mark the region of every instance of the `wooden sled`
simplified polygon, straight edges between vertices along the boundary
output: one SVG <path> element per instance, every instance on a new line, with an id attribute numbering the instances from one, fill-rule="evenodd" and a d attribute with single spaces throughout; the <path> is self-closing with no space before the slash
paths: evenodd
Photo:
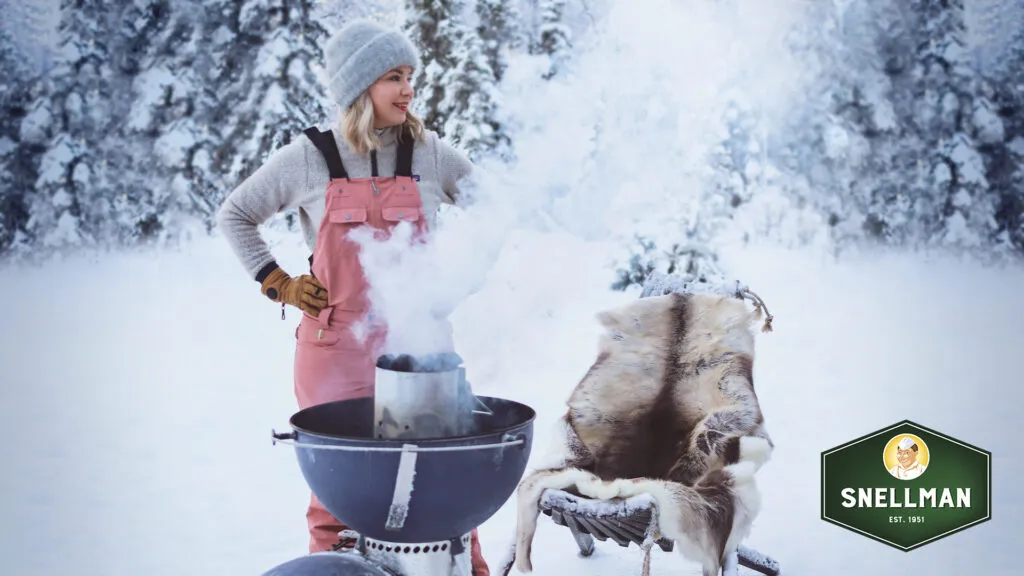
<path id="1" fill-rule="evenodd" d="M 560 490 L 549 490 L 544 491 L 540 503 L 542 512 L 553 519 L 555 524 L 567 527 L 572 534 L 583 557 L 590 557 L 595 549 L 595 538 L 600 541 L 612 540 L 622 547 L 628 547 L 631 542 L 644 550 L 643 575 L 648 576 L 650 572 L 650 551 L 655 546 L 666 552 L 672 552 L 675 543 L 657 534 L 656 509 L 651 500 L 643 497 L 598 501 Z M 722 576 L 738 576 L 738 565 L 767 576 L 781 576 L 781 568 L 777 561 L 750 548 L 741 545 L 736 552 L 727 557 L 722 570 Z"/>

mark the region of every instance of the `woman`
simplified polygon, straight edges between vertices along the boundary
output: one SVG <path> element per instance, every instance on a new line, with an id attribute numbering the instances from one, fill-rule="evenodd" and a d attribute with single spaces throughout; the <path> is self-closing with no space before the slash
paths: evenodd
<path id="1" fill-rule="evenodd" d="M 405 220 L 424 232 L 434 224 L 438 205 L 460 201 L 458 182 L 473 170 L 469 160 L 430 131 L 408 110 L 414 95 L 410 80 L 420 58 L 411 42 L 401 33 L 364 20 L 350 24 L 327 42 L 325 51 L 330 93 L 343 113 L 339 129 L 321 132 L 313 128 L 278 151 L 227 197 L 218 214 L 218 224 L 240 261 L 271 301 L 299 308 L 303 313 L 296 330 L 294 385 L 300 409 L 321 403 L 373 395 L 374 369 L 385 327 L 374 323 L 369 313 L 366 282 L 358 257 L 357 245 L 347 237 L 350 230 L 367 225 L 385 232 Z M 297 208 L 305 239 L 312 252 L 311 273 L 292 277 L 279 266 L 256 228 L 276 213 Z M 307 513 L 311 553 L 339 546 L 339 532 L 345 528 L 313 496 Z M 474 576 L 489 575 L 474 529 L 471 548 Z M 369 337 L 357 339 L 350 329 L 355 323 L 370 321 Z"/>

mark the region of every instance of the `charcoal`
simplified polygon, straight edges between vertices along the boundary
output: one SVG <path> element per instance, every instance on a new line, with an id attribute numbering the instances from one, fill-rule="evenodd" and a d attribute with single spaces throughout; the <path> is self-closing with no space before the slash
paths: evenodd
<path id="1" fill-rule="evenodd" d="M 407 354 L 386 354 L 379 357 L 376 364 L 378 368 L 400 372 L 412 373 L 445 372 L 456 370 L 462 363 L 462 358 L 454 353 L 437 353 L 418 356 Z"/>

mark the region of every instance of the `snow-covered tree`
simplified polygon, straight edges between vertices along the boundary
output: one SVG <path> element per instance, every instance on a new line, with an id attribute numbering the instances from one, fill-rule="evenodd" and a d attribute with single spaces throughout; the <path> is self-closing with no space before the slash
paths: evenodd
<path id="1" fill-rule="evenodd" d="M 495 73 L 491 66 L 483 43 L 475 30 L 466 25 L 462 19 L 467 5 L 458 0 L 428 1 L 415 0 L 410 3 L 409 10 L 411 14 L 407 30 L 421 53 L 422 65 L 415 82 L 418 95 L 413 108 L 423 119 L 427 127 L 466 151 L 470 158 L 475 160 L 486 154 L 493 153 L 506 158 L 511 154 L 511 142 L 503 127 Z"/>
<path id="2" fill-rule="evenodd" d="M 722 121 L 724 134 L 722 140 L 711 152 L 708 159 L 712 174 L 709 183 L 710 193 L 718 197 L 731 208 L 735 208 L 749 201 L 754 193 L 764 169 L 763 165 L 764 159 L 761 139 L 763 135 L 759 127 L 756 111 L 737 99 L 731 99 L 726 106 Z"/>
<path id="3" fill-rule="evenodd" d="M 888 17 L 878 2 L 816 3 L 807 5 L 808 15 L 802 26 L 791 36 L 790 48 L 797 56 L 809 80 L 804 88 L 800 105 L 775 129 L 766 136 L 766 152 L 771 162 L 786 174 L 785 188 L 797 204 L 814 207 L 822 216 L 833 240 L 839 243 L 855 242 L 865 238 L 891 242 L 895 223 L 907 220 L 905 215 L 889 212 L 890 201 L 899 196 L 901 172 L 894 167 L 894 144 L 903 138 L 890 98 L 892 88 L 886 70 L 891 65 L 879 48 L 885 38 L 901 39 L 902 19 Z"/>
<path id="4" fill-rule="evenodd" d="M 984 160 L 978 149 L 980 143 L 993 143 L 1001 139 L 999 119 L 990 113 L 992 106 L 977 90 L 976 76 L 969 66 L 969 55 L 966 49 L 963 5 L 962 0 L 917 0 L 908 7 L 917 21 L 914 27 L 916 46 L 912 64 L 908 70 L 910 89 L 904 96 L 908 122 L 925 147 L 915 151 L 916 167 L 910 167 L 908 191 L 915 199 L 915 217 L 923 226 L 921 233 L 926 240 L 957 247 L 972 248 L 987 244 L 994 231 L 996 205 L 987 180 Z"/>
<path id="5" fill-rule="evenodd" d="M 424 122 L 427 128 L 443 136 L 450 112 L 444 105 L 446 87 L 444 83 L 445 74 L 456 68 L 459 62 L 458 48 L 465 29 L 459 22 L 464 4 L 461 0 L 409 0 L 407 7 L 408 16 L 404 29 L 420 52 L 421 66 L 413 82 L 417 95 L 413 103 L 413 110 Z"/>
<path id="6" fill-rule="evenodd" d="M 531 52 L 535 54 L 543 54 L 548 56 L 549 60 L 548 70 L 543 74 L 544 79 L 550 79 L 559 74 L 571 57 L 572 43 L 572 32 L 565 22 L 566 0 L 542 0 L 538 6 L 539 16 L 539 24 L 535 42 Z"/>
<path id="7" fill-rule="evenodd" d="M 189 75 L 188 66 L 174 66 L 197 36 L 194 23 L 184 10 L 175 10 L 176 4 L 171 0 L 135 0 L 124 5 L 119 17 L 116 32 L 110 39 L 114 70 L 124 80 L 106 104 L 110 114 L 119 119 L 102 144 L 105 160 L 122 168 L 122 176 L 108 192 L 107 200 L 111 206 L 110 220 L 117 225 L 106 240 L 118 245 L 135 245 L 150 242 L 174 233 L 175 226 L 169 221 L 185 207 L 174 202 L 177 196 L 169 185 L 171 174 L 157 149 L 163 138 L 181 122 L 186 122 L 193 112 L 181 101 L 188 99 L 177 80 L 176 74 Z M 171 113 L 161 113 L 164 107 L 171 108 Z"/>
<path id="8" fill-rule="evenodd" d="M 34 180 L 35 164 L 32 157 L 39 151 L 38 147 L 20 146 L 22 122 L 28 113 L 33 97 L 33 87 L 38 83 L 26 61 L 25 55 L 16 42 L 12 34 L 0 27 L 0 256 L 7 254 L 18 244 L 20 231 L 24 228 L 29 216 L 24 200 L 28 188 L 25 183 Z"/>
<path id="9" fill-rule="evenodd" d="M 258 167 L 272 150 L 302 135 L 302 129 L 329 119 L 325 93 L 313 70 L 322 60 L 322 46 L 328 31 L 313 17 L 314 0 L 249 0 L 242 2 L 220 0 L 205 6 L 204 36 L 207 40 L 195 57 L 200 76 L 206 84 L 201 109 L 194 135 L 195 145 L 188 152 L 187 164 L 203 187 L 210 186 L 209 193 L 201 188 L 198 193 L 205 203 L 216 206 L 230 189 Z"/>
<path id="10" fill-rule="evenodd" d="M 302 128 L 336 118 L 315 71 L 321 62 L 324 38 L 351 18 L 368 17 L 403 25 L 421 52 L 424 65 L 417 71 L 415 111 L 436 131 L 477 159 L 487 156 L 515 157 L 500 89 L 512 53 L 525 48 L 544 79 L 575 80 L 564 74 L 574 51 L 590 40 L 580 30 L 602 30 L 600 2 L 555 0 L 368 0 L 355 5 L 341 0 L 126 0 L 114 3 L 91 0 L 61 0 L 59 27 L 52 27 L 44 4 L 0 0 L 5 17 L 0 22 L 0 258 L 23 252 L 171 240 L 197 220 L 209 225 L 224 196 L 280 145 L 301 135 Z M 804 59 L 802 71 L 812 80 L 783 123 L 775 126 L 751 91 L 724 89 L 700 131 L 706 145 L 686 147 L 666 135 L 677 129 L 675 115 L 632 108 L 638 97 L 675 90 L 639 73 L 640 91 L 618 101 L 619 86 L 603 89 L 607 114 L 595 114 L 593 150 L 580 156 L 582 175 L 570 188 L 607 184 L 624 152 L 618 136 L 656 119 L 654 137 L 669 164 L 686 163 L 687 196 L 662 196 L 667 180 L 622 193 L 646 198 L 628 205 L 657 204 L 661 212 L 639 232 L 623 270 L 623 283 L 638 282 L 652 270 L 701 274 L 715 265 L 707 243 L 734 218 L 744 226 L 773 227 L 776 214 L 762 218 L 763 209 L 786 214 L 815 210 L 838 242 L 868 239 L 894 245 L 939 244 L 957 249 L 1024 251 L 1024 27 L 1018 26 L 1024 4 L 1013 0 L 937 0 L 871 0 L 867 2 L 806 2 L 809 18 L 786 39 Z M 616 227 L 615 236 L 629 243 L 633 230 Z M 45 40 L 53 28 L 61 42 Z"/>
<path id="11" fill-rule="evenodd" d="M 1019 54 L 1024 48 L 1020 43 L 1024 30 L 1021 25 L 1024 20 L 1024 3 L 1019 0 L 971 0 L 965 3 L 965 20 L 974 63 L 984 76 L 992 78 L 1002 77 L 1011 70 L 1015 53 Z"/>
<path id="12" fill-rule="evenodd" d="M 482 49 L 479 38 L 471 30 L 464 30 L 459 39 L 460 57 L 455 68 L 444 73 L 445 96 L 439 107 L 446 111 L 447 119 L 443 133 L 455 144 L 466 151 L 472 161 L 484 155 L 492 153 L 507 159 L 512 153 L 512 143 L 500 119 L 500 109 L 501 97 L 496 85 L 495 76 Z"/>
<path id="13" fill-rule="evenodd" d="M 139 116 L 140 124 L 148 124 L 158 135 L 153 141 L 153 154 L 159 165 L 161 187 L 166 191 L 159 205 L 174 208 L 163 216 L 172 220 L 182 214 L 196 215 L 212 226 L 212 217 L 228 193 L 260 165 L 273 150 L 302 135 L 303 128 L 331 120 L 324 88 L 314 74 L 314 68 L 322 63 L 322 45 L 328 33 L 315 15 L 315 0 L 249 0 L 244 2 L 222 1 L 196 3 L 180 18 L 181 24 L 164 39 L 169 48 L 153 55 L 144 80 L 138 84 L 139 95 L 150 94 Z"/>
<path id="14" fill-rule="evenodd" d="M 1003 128 L 1002 143 L 986 146 L 985 151 L 988 178 L 993 190 L 1000 194 L 999 206 L 995 216 L 998 242 L 1024 253 L 1024 27 L 1020 24 L 1024 19 L 1024 3 L 1014 0 L 986 0 L 972 3 L 975 45 L 975 50 L 979 53 L 982 72 L 986 79 L 983 88 L 994 106 L 994 112 Z"/>
<path id="15" fill-rule="evenodd" d="M 780 149 L 787 150 L 786 167 L 807 180 L 808 200 L 828 215 L 837 240 L 855 240 L 860 237 L 895 245 L 943 245 L 956 248 L 987 247 L 997 232 L 996 216 L 1001 204 L 999 187 L 989 181 L 993 160 L 1005 147 L 1002 123 L 964 48 L 963 3 L 919 0 L 910 5 L 896 0 L 876 0 L 867 3 L 825 4 L 811 8 L 823 13 L 813 21 L 827 23 L 816 30 L 803 30 L 797 37 L 807 44 L 817 79 L 808 89 L 808 99 L 786 132 L 794 137 Z"/>
<path id="16" fill-rule="evenodd" d="M 155 200 L 167 189 L 157 178 L 159 165 L 152 157 L 153 140 L 163 126 L 132 132 L 139 108 L 133 84 L 148 64 L 147 57 L 173 23 L 173 4 L 168 0 L 139 0 L 114 6 L 98 2 L 64 2 L 61 6 L 60 51 L 55 54 L 54 66 L 45 79 L 44 92 L 35 101 L 22 124 L 19 151 L 39 147 L 37 176 L 22 196 L 32 215 L 24 230 L 43 251 L 75 249 L 79 246 L 134 245 L 148 240 L 160 230 L 159 216 L 164 212 Z"/>
<path id="17" fill-rule="evenodd" d="M 635 244 L 629 247 L 629 256 L 624 266 L 619 266 L 616 270 L 616 279 L 609 288 L 616 290 L 625 290 L 632 286 L 642 286 L 652 274 L 660 273 L 676 276 L 686 280 L 704 282 L 718 277 L 722 274 L 717 255 L 707 247 L 706 240 L 699 231 L 701 225 L 697 222 L 682 233 L 686 240 L 670 244 L 667 249 L 657 246 L 656 242 L 642 235 L 634 236 Z"/>
<path id="18" fill-rule="evenodd" d="M 211 3 L 188 0 L 136 0 L 115 5 L 87 0 L 66 0 L 61 6 L 61 49 L 39 97 L 27 106 L 14 147 L 19 155 L 37 146 L 35 178 L 20 177 L 27 188 L 16 195 L 31 217 L 22 227 L 29 240 L 44 250 L 108 244 L 129 245 L 174 239 L 187 225 L 185 220 L 212 222 L 213 215 L 225 195 L 274 149 L 325 118 L 323 90 L 312 70 L 321 59 L 320 44 L 326 32 L 311 15 L 314 1 L 262 0 Z"/>
<path id="19" fill-rule="evenodd" d="M 22 140 L 20 146 L 37 145 L 45 149 L 39 156 L 38 175 L 25 192 L 25 203 L 31 216 L 25 227 L 25 232 L 37 246 L 47 250 L 63 250 L 81 245 L 95 246 L 107 236 L 112 226 L 110 199 L 115 196 L 126 166 L 120 163 L 123 157 L 107 158 L 107 140 L 124 118 L 114 115 L 110 102 L 113 95 L 121 94 L 122 77 L 114 66 L 116 58 L 113 45 L 118 32 L 120 10 L 112 10 L 108 3 L 92 0 L 63 0 L 59 30 L 61 40 L 57 61 L 45 83 L 44 96 L 34 103 L 22 123 Z"/>
<path id="20" fill-rule="evenodd" d="M 0 21 L 0 35 L 5 37 L 4 42 L 10 42 L 15 48 L 20 65 L 33 72 L 44 72 L 53 56 L 53 49 L 56 42 L 56 31 L 53 24 L 57 16 L 54 12 L 55 7 L 52 2 L 28 2 L 13 0 L 0 0 L 0 9 L 4 17 Z"/>
<path id="21" fill-rule="evenodd" d="M 482 49 L 487 59 L 489 67 L 492 71 L 496 82 L 501 82 L 508 64 L 507 60 L 509 52 L 517 50 L 522 47 L 523 43 L 521 27 L 521 15 L 515 3 L 511 0 L 476 0 L 476 11 L 479 21 L 476 31 L 482 44 Z"/>

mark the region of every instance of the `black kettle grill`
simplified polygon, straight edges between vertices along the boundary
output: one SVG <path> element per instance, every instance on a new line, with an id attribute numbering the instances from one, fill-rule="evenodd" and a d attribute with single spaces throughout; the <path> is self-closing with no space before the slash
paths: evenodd
<path id="1" fill-rule="evenodd" d="M 450 418 L 458 417 L 457 435 L 416 438 L 406 427 L 401 437 L 382 437 L 380 422 L 374 420 L 387 412 L 380 399 L 393 396 L 393 390 L 378 390 L 374 397 L 333 402 L 306 408 L 290 417 L 291 433 L 273 433 L 274 442 L 293 445 L 305 482 L 328 511 L 357 534 L 357 544 L 351 551 L 319 553 L 297 558 L 271 569 L 263 576 L 469 576 L 469 534 L 496 513 L 515 490 L 524 473 L 531 450 L 535 411 L 526 405 L 501 398 L 473 396 L 460 367 L 450 389 L 460 395 L 457 400 L 442 388 L 432 396 Z M 451 372 L 452 362 L 419 364 L 444 367 L 428 372 L 393 370 L 387 362 L 379 361 L 376 383 L 389 382 L 398 371 L 411 375 L 402 386 L 420 386 L 417 374 L 430 374 L 429 385 L 438 386 L 438 371 Z M 437 412 L 426 402 L 421 409 L 435 419 Z M 451 404 L 458 401 L 459 413 L 451 413 Z M 422 420 L 423 413 L 407 417 Z M 464 401 L 468 394 L 474 402 Z"/>

